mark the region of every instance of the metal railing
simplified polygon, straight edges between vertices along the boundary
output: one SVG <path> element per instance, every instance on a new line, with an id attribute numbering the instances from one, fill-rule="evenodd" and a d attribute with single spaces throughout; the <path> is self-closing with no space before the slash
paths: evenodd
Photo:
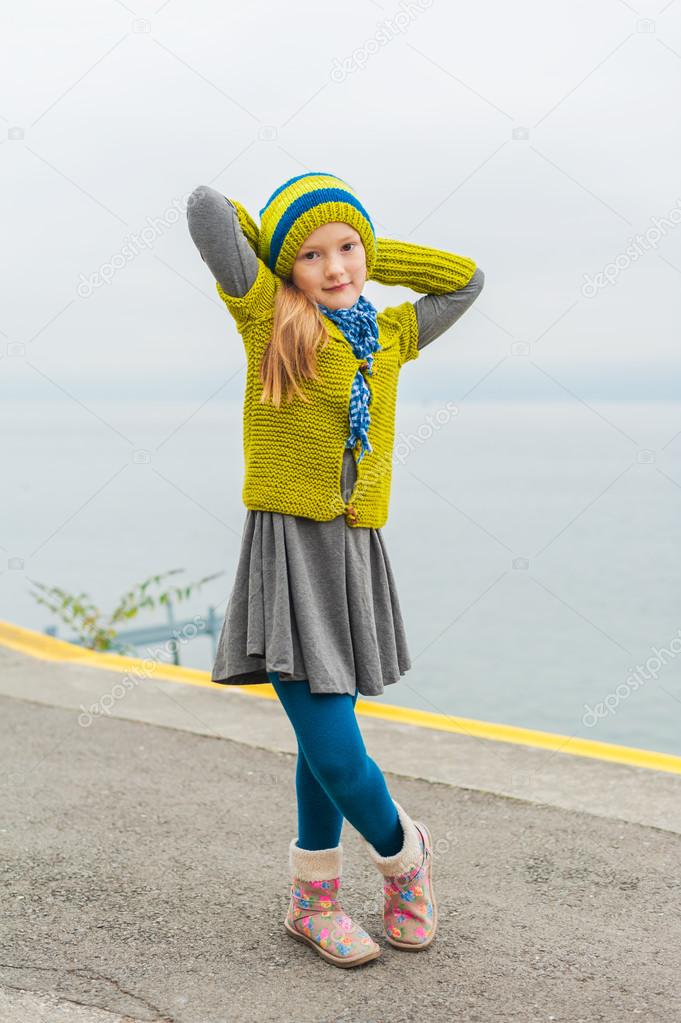
<path id="1" fill-rule="evenodd" d="M 172 657 L 172 663 L 179 666 L 181 662 L 179 654 L 180 641 L 187 642 L 187 637 L 182 634 L 190 627 L 196 628 L 197 617 L 176 620 L 172 604 L 169 600 L 166 604 L 168 615 L 167 623 L 118 631 L 108 650 L 112 651 L 125 652 L 128 646 L 142 647 L 159 642 L 167 644 L 167 648 Z M 213 607 L 209 606 L 207 614 L 202 620 L 204 626 L 193 638 L 209 635 L 211 639 L 212 656 L 214 660 L 217 652 L 217 640 L 222 624 Z M 87 641 L 76 637 L 70 638 L 58 636 L 58 626 L 48 626 L 43 630 L 46 634 L 83 647 L 87 646 Z"/>

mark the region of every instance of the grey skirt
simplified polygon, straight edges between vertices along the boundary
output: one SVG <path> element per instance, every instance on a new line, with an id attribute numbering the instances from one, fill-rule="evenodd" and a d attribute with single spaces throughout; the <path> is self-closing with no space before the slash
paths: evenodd
<path id="1" fill-rule="evenodd" d="M 211 676 L 213 682 L 236 685 L 268 683 L 268 672 L 278 672 L 282 681 L 308 680 L 310 692 L 379 695 L 412 667 L 395 581 L 380 529 L 349 527 L 343 514 L 325 522 L 279 513 L 247 510 L 235 580 L 226 610 Z M 344 501 L 349 499 L 357 475 L 353 451 L 346 449 L 343 461 L 341 484 Z"/>

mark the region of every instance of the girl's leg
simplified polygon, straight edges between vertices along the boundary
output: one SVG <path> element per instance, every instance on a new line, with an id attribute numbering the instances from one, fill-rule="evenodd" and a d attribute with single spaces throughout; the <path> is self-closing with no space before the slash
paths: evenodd
<path id="1" fill-rule="evenodd" d="M 344 817 L 314 776 L 299 740 L 296 768 L 296 785 L 298 824 L 298 847 L 308 850 L 334 848 L 339 845 Z M 272 684 L 278 677 L 277 673 L 267 672 Z M 357 690 L 352 698 L 354 707 L 358 695 Z"/>
<path id="2" fill-rule="evenodd" d="M 315 800 L 321 801 L 320 789 L 335 807 L 341 818 L 345 817 L 382 856 L 393 856 L 403 848 L 404 835 L 395 804 L 389 792 L 382 773 L 375 761 L 367 754 L 355 713 L 356 694 L 311 694 L 307 680 L 281 682 L 277 672 L 268 672 L 268 676 L 293 727 L 307 766 L 301 768 L 303 805 L 308 806 L 308 796 L 315 794 L 309 803 L 311 810 Z M 302 814 L 305 824 L 310 819 L 303 809 Z M 332 820 L 330 812 L 326 819 L 328 825 Z M 326 831 L 333 837 L 337 832 Z"/>
<path id="3" fill-rule="evenodd" d="M 298 826 L 298 847 L 311 850 L 327 849 L 339 845 L 343 822 L 343 816 L 318 782 L 310 768 L 299 740 L 296 770 L 296 783 Z"/>

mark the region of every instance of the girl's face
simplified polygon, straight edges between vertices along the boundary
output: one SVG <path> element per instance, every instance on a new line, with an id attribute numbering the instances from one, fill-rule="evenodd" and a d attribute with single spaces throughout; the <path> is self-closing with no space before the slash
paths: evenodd
<path id="1" fill-rule="evenodd" d="M 351 225 L 339 222 L 333 222 L 324 225 L 310 234 L 297 254 L 292 273 L 292 282 L 313 301 L 334 310 L 348 308 L 355 304 L 363 289 L 366 279 L 366 253 L 359 234 Z M 336 285 L 346 285 L 336 290 L 331 290 Z"/>

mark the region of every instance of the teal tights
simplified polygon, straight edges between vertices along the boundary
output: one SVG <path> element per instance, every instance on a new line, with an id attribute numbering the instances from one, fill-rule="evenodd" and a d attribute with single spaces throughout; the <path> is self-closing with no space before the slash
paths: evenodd
<path id="1" fill-rule="evenodd" d="M 396 808 L 380 768 L 367 753 L 355 713 L 357 694 L 311 693 L 307 680 L 281 682 L 278 672 L 268 672 L 268 677 L 291 723 L 298 741 L 296 784 L 299 847 L 314 850 L 334 847 L 339 844 L 344 817 L 383 857 L 398 853 L 403 846 L 403 832 Z"/>

